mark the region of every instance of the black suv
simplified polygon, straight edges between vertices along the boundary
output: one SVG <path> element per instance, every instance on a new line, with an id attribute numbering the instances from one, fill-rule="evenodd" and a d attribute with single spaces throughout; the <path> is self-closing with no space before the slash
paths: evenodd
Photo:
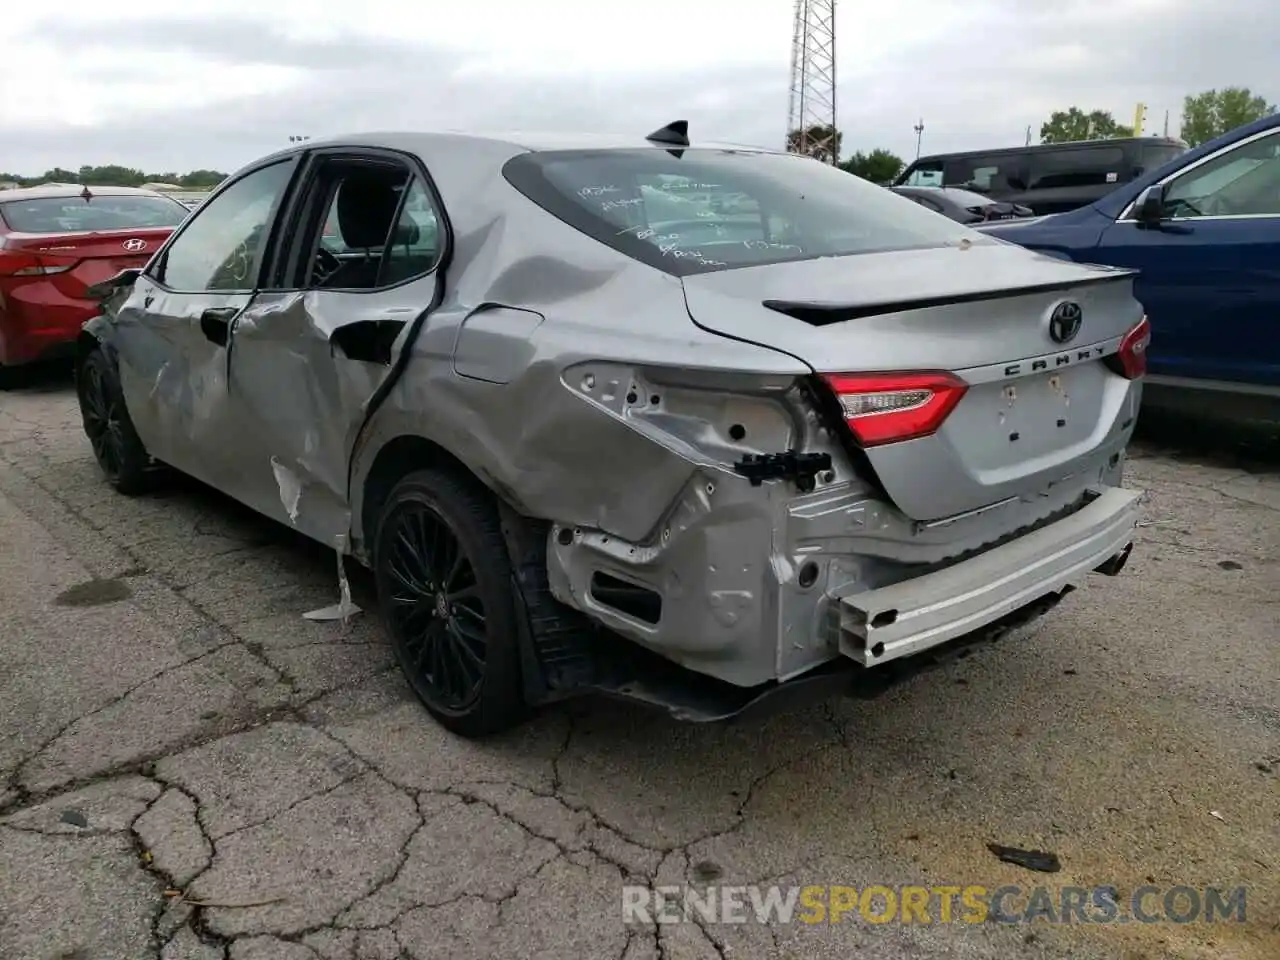
<path id="1" fill-rule="evenodd" d="M 935 155 L 918 158 L 893 182 L 895 187 L 958 187 L 1029 208 L 1039 216 L 1083 207 L 1147 171 L 1159 167 L 1186 151 L 1187 145 L 1175 139 L 1146 137 L 1073 142 Z"/>

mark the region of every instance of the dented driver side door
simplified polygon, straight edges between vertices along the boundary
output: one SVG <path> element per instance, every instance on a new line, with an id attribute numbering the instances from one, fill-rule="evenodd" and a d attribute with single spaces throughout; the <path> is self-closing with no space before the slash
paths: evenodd
<path id="1" fill-rule="evenodd" d="M 236 440 L 246 426 L 237 419 L 226 388 L 232 322 L 254 302 L 276 212 L 285 200 L 296 166 L 295 158 L 286 158 L 246 171 L 222 188 L 183 224 L 151 262 L 113 318 L 111 334 L 127 408 L 146 448 L 156 458 L 245 502 L 247 493 L 235 458 Z"/>
<path id="2" fill-rule="evenodd" d="M 400 369 L 400 356 L 438 298 L 438 266 L 443 256 L 444 230 L 435 193 L 415 160 L 381 151 L 330 150 L 314 155 L 286 228 L 289 242 L 281 247 L 276 288 L 262 291 L 235 322 L 228 388 L 233 404 L 254 427 L 239 439 L 254 489 L 255 506 L 320 542 L 343 550 L 351 524 L 348 478 L 351 452 L 367 415 Z"/>

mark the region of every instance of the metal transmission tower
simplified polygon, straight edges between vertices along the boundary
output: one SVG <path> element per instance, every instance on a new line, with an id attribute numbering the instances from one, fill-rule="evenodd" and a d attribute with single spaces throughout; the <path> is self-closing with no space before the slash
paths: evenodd
<path id="1" fill-rule="evenodd" d="M 837 164 L 839 144 L 836 135 L 836 105 L 835 0 L 795 0 L 791 66 L 791 79 L 786 148 L 792 152 L 809 154 L 827 163 Z"/>

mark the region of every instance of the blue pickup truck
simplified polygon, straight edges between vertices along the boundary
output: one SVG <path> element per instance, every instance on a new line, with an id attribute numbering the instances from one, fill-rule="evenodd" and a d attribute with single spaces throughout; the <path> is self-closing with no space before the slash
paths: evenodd
<path id="1" fill-rule="evenodd" d="M 1139 269 L 1136 292 L 1152 323 L 1148 383 L 1158 396 L 1212 403 L 1273 420 L 1280 409 L 1280 115 L 1269 116 L 1187 152 L 1086 207 L 1032 219 L 977 226 L 982 232 L 1055 257 Z"/>

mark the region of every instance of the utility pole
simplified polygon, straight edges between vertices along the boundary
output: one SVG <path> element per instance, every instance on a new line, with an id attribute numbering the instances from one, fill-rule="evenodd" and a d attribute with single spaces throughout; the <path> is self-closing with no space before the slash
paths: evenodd
<path id="1" fill-rule="evenodd" d="M 1165 112 L 1163 130 L 1163 135 L 1166 139 L 1169 135 L 1169 112 L 1167 109 Z"/>
<path id="2" fill-rule="evenodd" d="M 1028 125 L 1026 129 L 1026 134 L 1025 145 L 1030 147 L 1031 143 L 1032 130 L 1031 125 Z"/>
<path id="3" fill-rule="evenodd" d="M 921 152 L 922 135 L 924 131 L 924 126 L 922 116 L 913 128 L 917 138 L 916 155 L 916 159 L 919 159 Z"/>
<path id="4" fill-rule="evenodd" d="M 792 39 L 790 97 L 787 126 L 787 147 L 789 151 L 815 156 L 832 165 L 838 164 L 841 137 L 837 125 L 835 34 L 836 0 L 795 0 Z M 814 131 L 830 131 L 825 135 Z M 790 140 L 794 132 L 797 142 Z"/>

